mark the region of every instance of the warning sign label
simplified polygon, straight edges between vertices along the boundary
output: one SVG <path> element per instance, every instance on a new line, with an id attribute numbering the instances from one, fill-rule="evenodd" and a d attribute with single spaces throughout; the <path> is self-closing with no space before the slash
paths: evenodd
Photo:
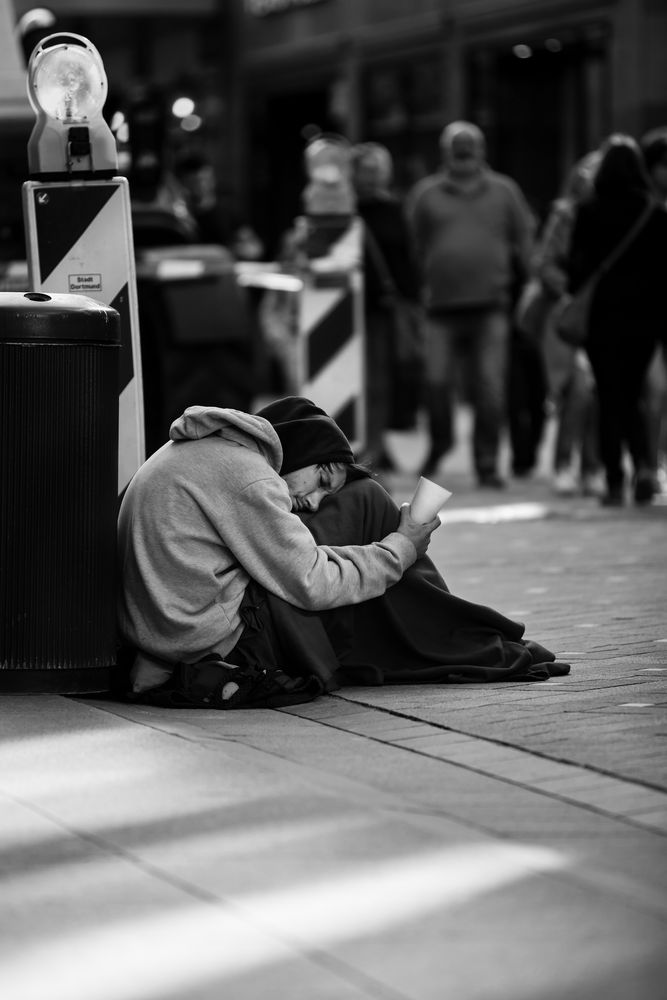
<path id="1" fill-rule="evenodd" d="M 69 292 L 91 292 L 95 291 L 98 292 L 102 291 L 102 278 L 101 274 L 68 274 Z"/>

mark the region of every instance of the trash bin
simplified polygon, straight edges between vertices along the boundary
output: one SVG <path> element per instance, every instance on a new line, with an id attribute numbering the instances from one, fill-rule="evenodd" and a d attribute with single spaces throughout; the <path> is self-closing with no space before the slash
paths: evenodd
<path id="1" fill-rule="evenodd" d="M 137 285 L 141 339 L 146 450 L 149 456 L 168 439 L 170 425 L 189 405 L 202 404 L 250 410 L 257 386 L 256 367 L 258 332 L 245 289 L 239 286 L 232 256 L 224 247 L 215 245 L 193 245 L 185 247 L 166 247 L 144 251 L 137 257 Z"/>
<path id="2" fill-rule="evenodd" d="M 118 367 L 120 328 L 118 312 L 82 295 L 5 292 L 0 293 L 0 691 L 88 693 L 108 690 L 116 662 L 115 569 L 118 466 Z"/>

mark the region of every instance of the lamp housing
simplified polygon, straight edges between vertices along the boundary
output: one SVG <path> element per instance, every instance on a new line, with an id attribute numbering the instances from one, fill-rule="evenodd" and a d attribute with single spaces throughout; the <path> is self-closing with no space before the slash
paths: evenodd
<path id="1" fill-rule="evenodd" d="M 37 119 L 28 143 L 28 161 L 30 173 L 33 177 L 47 178 L 64 174 L 77 175 L 113 176 L 119 170 L 116 141 L 102 113 L 107 94 L 107 80 L 101 56 L 93 44 L 81 35 L 62 32 L 47 36 L 35 47 L 28 65 L 28 97 Z"/>

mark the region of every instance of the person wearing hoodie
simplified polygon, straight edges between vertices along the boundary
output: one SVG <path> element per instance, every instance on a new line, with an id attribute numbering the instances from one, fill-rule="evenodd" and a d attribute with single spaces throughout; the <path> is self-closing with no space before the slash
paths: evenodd
<path id="1" fill-rule="evenodd" d="M 407 503 L 399 510 L 389 494 L 356 463 L 348 440 L 333 419 L 307 398 L 289 397 L 270 404 L 255 415 L 212 407 L 191 406 L 172 426 L 171 439 L 141 467 L 127 489 L 119 515 L 120 588 L 119 625 L 123 641 L 137 653 L 131 673 L 133 696 L 162 705 L 192 704 L 183 691 L 183 667 L 213 676 L 214 705 L 210 695 L 198 702 L 220 708 L 288 704 L 346 684 L 541 679 L 570 670 L 541 645 L 523 640 L 523 626 L 488 608 L 454 597 L 425 551 L 438 519 L 421 526 L 412 521 Z"/>
<path id="2" fill-rule="evenodd" d="M 407 504 L 392 530 L 361 545 L 338 547 L 319 545 L 294 511 L 339 490 L 355 460 L 348 441 L 336 423 L 314 404 L 309 404 L 306 428 L 299 436 L 298 453 L 293 447 L 286 456 L 277 430 L 262 416 L 219 407 L 191 406 L 171 425 L 170 440 L 144 463 L 130 482 L 120 508 L 118 526 L 120 581 L 118 620 L 122 646 L 137 652 L 130 678 L 135 694 L 167 682 L 177 663 L 193 664 L 214 656 L 234 666 L 234 653 L 241 653 L 267 593 L 271 593 L 276 614 L 283 605 L 315 613 L 380 597 L 425 550 L 438 519 L 424 526 L 412 521 Z M 304 636 L 310 626 L 314 660 L 323 643 L 319 621 L 302 615 L 301 628 Z M 323 687 L 335 686 L 334 669 L 325 643 L 320 673 Z M 285 445 L 290 445 L 290 431 L 285 429 Z M 259 659 L 270 654 L 265 647 Z"/>

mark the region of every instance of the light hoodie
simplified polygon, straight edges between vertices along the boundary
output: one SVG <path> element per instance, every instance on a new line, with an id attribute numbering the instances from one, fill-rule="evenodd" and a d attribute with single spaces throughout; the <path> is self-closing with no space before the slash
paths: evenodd
<path id="1" fill-rule="evenodd" d="M 394 531 L 380 541 L 364 546 L 318 546 L 306 525 L 292 512 L 288 487 L 278 474 L 282 458 L 281 443 L 272 425 L 263 418 L 233 409 L 192 405 L 171 427 L 169 441 L 142 465 L 128 487 L 121 506 L 118 525 L 120 586 L 118 614 L 121 637 L 146 653 L 173 662 L 191 662 L 215 650 L 224 657 L 235 645 L 243 631 L 238 609 L 251 578 L 276 595 L 303 609 L 316 611 L 358 603 L 382 595 L 416 559 L 416 548 L 406 536 Z"/>

